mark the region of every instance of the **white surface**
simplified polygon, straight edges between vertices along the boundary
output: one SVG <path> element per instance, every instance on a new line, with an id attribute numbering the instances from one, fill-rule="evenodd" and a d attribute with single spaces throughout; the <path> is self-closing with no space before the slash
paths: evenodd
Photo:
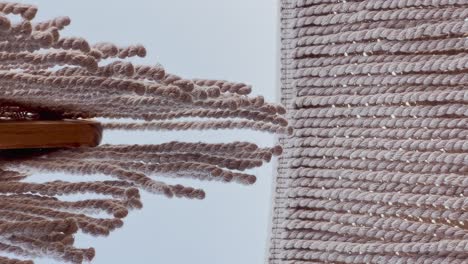
<path id="1" fill-rule="evenodd" d="M 276 0 L 150 0 L 62 1 L 25 1 L 39 6 L 38 19 L 42 20 L 56 16 L 67 15 L 72 18 L 72 23 L 63 34 L 86 37 L 90 42 L 110 41 L 120 45 L 139 43 L 145 45 L 148 51 L 148 57 L 138 61 L 147 64 L 161 63 L 170 72 L 186 77 L 212 78 L 246 82 L 254 86 L 254 94 L 263 94 L 268 101 L 276 100 L 277 8 Z M 177 264 L 193 263 L 208 264 L 250 264 L 263 263 L 266 251 L 271 197 L 272 165 L 251 171 L 259 177 L 255 186 L 249 186 L 181 180 L 180 183 L 204 188 L 208 197 L 202 201 L 166 198 L 143 193 L 144 209 L 132 212 L 126 219 L 124 227 L 114 232 L 108 238 L 97 238 L 81 235 L 77 236 L 77 246 L 84 247 L 94 246 L 98 254 L 92 263 L 99 264 L 144 263 Z M 171 140 L 221 142 L 248 139 L 262 146 L 272 146 L 274 137 L 264 133 L 231 131 L 215 131 L 211 132 L 143 133 L 106 133 L 103 141 L 117 143 L 159 143 Z M 44 175 L 41 180 L 57 179 L 57 175 Z M 38 264 L 55 263 L 48 259 L 36 260 Z"/>

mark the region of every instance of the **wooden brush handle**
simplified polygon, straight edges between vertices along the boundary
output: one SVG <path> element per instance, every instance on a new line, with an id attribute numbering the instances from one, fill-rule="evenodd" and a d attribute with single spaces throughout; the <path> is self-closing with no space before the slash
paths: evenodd
<path id="1" fill-rule="evenodd" d="M 99 122 L 84 120 L 59 120 L 57 121 L 0 121 L 0 149 L 45 148 L 72 147 L 93 147 L 99 145 L 102 137 L 102 128 Z"/>

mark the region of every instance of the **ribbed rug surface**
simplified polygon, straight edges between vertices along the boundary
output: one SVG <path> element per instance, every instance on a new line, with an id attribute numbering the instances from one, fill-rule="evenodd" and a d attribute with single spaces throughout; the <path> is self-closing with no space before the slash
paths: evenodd
<path id="1" fill-rule="evenodd" d="M 322 0 L 281 0 L 281 83 L 282 101 L 289 109 L 289 119 L 295 130 L 292 137 L 284 136 L 280 140 L 286 152 L 279 162 L 275 191 L 269 263 L 293 263 L 300 264 L 323 263 L 468 263 L 468 85 L 468 0 L 354 0 L 350 1 Z"/>

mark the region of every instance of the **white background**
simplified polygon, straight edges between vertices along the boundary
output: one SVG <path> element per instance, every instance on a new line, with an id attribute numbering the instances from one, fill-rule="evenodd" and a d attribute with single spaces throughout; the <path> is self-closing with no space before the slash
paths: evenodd
<path id="1" fill-rule="evenodd" d="M 140 43 L 146 46 L 149 56 L 137 62 L 149 64 L 161 63 L 170 72 L 189 78 L 211 78 L 245 82 L 254 85 L 253 94 L 262 94 L 269 101 L 276 101 L 277 7 L 276 0 L 139 0 L 73 1 L 31 0 L 26 2 L 35 4 L 40 8 L 36 21 L 66 15 L 72 17 L 72 24 L 61 34 L 86 37 L 91 43 L 99 41 L 109 41 L 121 45 Z M 98 264 L 150 263 L 167 264 L 255 264 L 264 262 L 269 230 L 273 166 L 270 164 L 259 169 L 250 171 L 259 177 L 255 186 L 243 186 L 236 184 L 209 183 L 181 180 L 182 184 L 205 188 L 207 198 L 202 201 L 166 198 L 143 193 L 144 209 L 132 212 L 126 219 L 124 227 L 114 232 L 107 238 L 95 238 L 78 234 L 76 245 L 80 247 L 96 247 L 97 255 L 93 263 Z M 214 131 L 210 132 L 144 133 L 110 133 L 104 135 L 104 142 L 121 143 L 159 143 L 171 140 L 221 142 L 247 139 L 263 146 L 273 145 L 274 137 L 265 133 L 230 131 Z M 40 180 L 54 180 L 65 175 L 40 175 Z M 35 262 L 41 264 L 55 263 L 47 258 Z"/>

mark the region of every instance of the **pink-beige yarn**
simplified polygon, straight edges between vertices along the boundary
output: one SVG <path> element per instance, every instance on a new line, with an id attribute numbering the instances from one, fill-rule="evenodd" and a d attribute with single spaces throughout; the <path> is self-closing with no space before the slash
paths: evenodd
<path id="1" fill-rule="evenodd" d="M 146 130 L 155 131 L 244 129 L 279 134 L 288 134 L 292 132 L 285 117 L 285 107 L 265 102 L 262 96 L 250 96 L 251 89 L 249 85 L 220 80 L 187 79 L 166 72 L 162 65 L 140 65 L 130 62 L 129 57 L 145 57 L 146 49 L 140 45 L 122 47 L 106 42 L 92 44 L 82 37 L 62 37 L 59 32 L 71 23 L 69 17 L 58 17 L 48 21 L 34 22 L 37 7 L 27 4 L 0 2 L 0 122 L 15 120 L 23 121 L 102 118 L 104 130 Z M 168 184 L 163 180 L 169 177 L 182 181 L 187 178 L 210 181 L 231 182 L 247 185 L 253 184 L 257 178 L 246 170 L 261 166 L 283 152 L 280 146 L 260 147 L 254 143 L 237 141 L 224 143 L 182 142 L 171 141 L 162 144 L 134 145 L 121 145 L 107 144 L 92 148 L 37 150 L 0 150 L 0 264 L 29 264 L 41 257 L 53 258 L 62 263 L 81 263 L 91 261 L 95 255 L 94 248 L 78 248 L 74 246 L 74 236 L 78 231 L 95 236 L 105 236 L 123 225 L 123 218 L 133 209 L 141 209 L 140 190 L 160 195 L 202 200 L 206 195 L 203 190 L 177 184 Z M 37 183 L 29 177 L 41 172 L 56 172 L 82 176 L 82 182 L 69 182 L 64 179 Z M 99 181 L 89 180 L 89 175 L 107 176 L 108 179 Z M 62 196 L 77 194 L 79 198 L 72 201 Z M 96 196 L 100 198 L 84 199 Z"/>
<path id="2" fill-rule="evenodd" d="M 280 158 L 275 192 L 271 241 L 268 264 L 356 263 L 468 263 L 468 74 L 468 0 L 281 0 L 281 82 L 282 102 L 288 109 L 287 117 L 294 129 L 293 137 L 283 136 L 280 140 L 285 154 Z"/>

